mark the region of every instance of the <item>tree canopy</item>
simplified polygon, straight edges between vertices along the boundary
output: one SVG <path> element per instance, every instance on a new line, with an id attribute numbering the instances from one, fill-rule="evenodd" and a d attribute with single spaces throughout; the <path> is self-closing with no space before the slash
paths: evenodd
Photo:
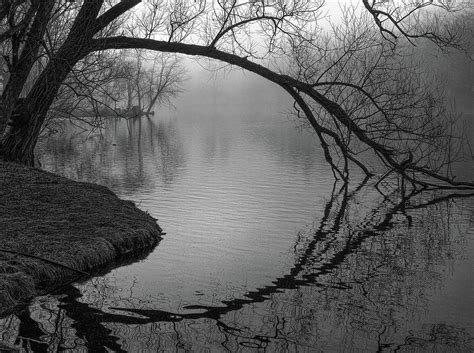
<path id="1" fill-rule="evenodd" d="M 424 1 L 407 0 L 397 1 L 355 0 L 342 2 L 337 8 L 334 2 L 319 0 L 106 0 L 5 0 L 0 5 L 0 41 L 8 78 L 1 96 L 2 110 L 0 152 L 4 159 L 32 164 L 35 145 L 47 114 L 65 81 L 74 69 L 98 53 L 129 49 L 142 49 L 163 53 L 183 54 L 211 59 L 250 71 L 278 85 L 294 99 L 294 113 L 313 129 L 335 177 L 347 181 L 352 168 L 359 168 L 368 176 L 378 176 L 378 183 L 392 173 L 399 175 L 415 188 L 443 187 L 474 188 L 474 182 L 455 180 L 451 165 L 465 155 L 467 141 L 463 137 L 461 128 L 457 128 L 457 116 L 449 109 L 443 92 L 432 73 L 424 73 L 412 50 L 423 42 L 433 43 L 441 51 L 457 50 L 469 54 L 472 35 L 472 6 L 469 1 L 436 0 Z"/>

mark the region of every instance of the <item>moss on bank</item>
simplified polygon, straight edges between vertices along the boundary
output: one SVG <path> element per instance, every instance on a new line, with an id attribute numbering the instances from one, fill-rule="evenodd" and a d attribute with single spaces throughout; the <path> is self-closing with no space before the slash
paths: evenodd
<path id="1" fill-rule="evenodd" d="M 67 268 L 88 272 L 93 268 L 103 265 L 131 252 L 154 246 L 160 238 L 161 229 L 153 218 L 144 212 L 136 208 L 132 202 L 121 200 L 106 187 L 88 183 L 80 183 L 44 171 L 12 163 L 0 162 L 0 316 L 9 312 L 15 307 L 26 302 L 37 294 L 38 288 L 54 283 L 60 283 L 77 276 L 78 272 Z M 34 258 L 30 256 L 51 260 L 57 264 Z"/>

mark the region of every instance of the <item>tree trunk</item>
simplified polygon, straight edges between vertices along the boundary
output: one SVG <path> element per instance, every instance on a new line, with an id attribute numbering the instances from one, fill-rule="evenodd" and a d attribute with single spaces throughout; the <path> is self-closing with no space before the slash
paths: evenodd
<path id="1" fill-rule="evenodd" d="M 24 104 L 17 107 L 15 113 L 10 120 L 10 125 L 3 139 L 1 150 L 2 157 L 6 160 L 18 162 L 28 165 L 34 165 L 34 149 L 48 110 L 56 95 L 60 85 L 43 85 L 35 85 L 35 93 L 39 89 L 43 90 L 41 95 L 33 96 L 29 95 L 24 101 Z"/>
<path id="2" fill-rule="evenodd" d="M 152 110 L 152 109 L 156 103 L 158 99 L 158 97 L 162 94 L 162 90 L 160 89 L 158 89 L 156 93 L 152 96 L 149 103 L 148 108 L 146 112 L 146 115 L 150 115 Z"/>
<path id="3" fill-rule="evenodd" d="M 34 149 L 48 111 L 61 85 L 76 63 L 90 52 L 86 47 L 88 42 L 100 28 L 96 27 L 96 18 L 103 4 L 103 0 L 85 0 L 66 39 L 63 44 L 50 60 L 44 70 L 40 75 L 21 106 L 16 107 L 17 114 L 11 117 L 0 142 L 0 155 L 5 160 L 20 162 L 29 165 L 34 165 Z M 41 38 L 50 16 L 39 18 L 42 31 L 36 31 L 36 41 Z M 48 0 L 43 4 L 55 4 L 54 0 Z M 48 6 L 45 10 L 52 10 Z"/>
<path id="4" fill-rule="evenodd" d="M 62 83 L 72 68 L 79 59 L 79 57 L 74 57 L 60 56 L 62 60 L 56 59 L 51 60 L 38 79 L 32 90 L 24 100 L 21 100 L 22 104 L 16 107 L 15 113 L 10 120 L 9 125 L 6 130 L 0 148 L 0 155 L 2 155 L 4 160 L 13 161 L 29 165 L 34 165 L 34 149 L 49 108 L 53 102 L 58 91 Z"/>
<path id="5" fill-rule="evenodd" d="M 127 102 L 126 111 L 130 111 L 132 107 L 133 103 L 133 93 L 131 81 L 127 80 Z"/>
<path id="6" fill-rule="evenodd" d="M 13 125 L 10 132 L 6 138 L 2 148 L 2 153 L 5 160 L 16 161 L 31 166 L 35 165 L 34 150 L 41 127 L 42 121 L 45 120 L 36 114 L 27 118 L 27 122 Z"/>
<path id="7" fill-rule="evenodd" d="M 16 61 L 12 60 L 12 65 L 10 68 L 10 76 L 2 94 L 2 116 L 0 120 L 0 129 L 6 129 L 6 134 L 12 123 L 11 115 L 17 107 L 17 102 L 28 78 L 28 76 L 37 58 L 40 47 L 41 39 L 44 35 L 55 1 L 49 0 L 39 3 L 38 10 L 20 54 Z M 36 12 L 36 9 L 31 10 Z"/>

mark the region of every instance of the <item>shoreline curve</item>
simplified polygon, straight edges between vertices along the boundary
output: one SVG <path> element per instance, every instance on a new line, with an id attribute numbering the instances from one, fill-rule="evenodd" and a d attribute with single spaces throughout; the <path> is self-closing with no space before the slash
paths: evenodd
<path id="1" fill-rule="evenodd" d="M 79 182 L 42 170 L 14 163 L 0 161 L 0 318 L 25 305 L 43 290 L 64 284 L 79 276 L 86 277 L 96 268 L 112 263 L 122 257 L 155 247 L 164 234 L 154 218 L 147 213 L 137 208 L 133 202 L 120 199 L 106 187 L 91 183 Z"/>

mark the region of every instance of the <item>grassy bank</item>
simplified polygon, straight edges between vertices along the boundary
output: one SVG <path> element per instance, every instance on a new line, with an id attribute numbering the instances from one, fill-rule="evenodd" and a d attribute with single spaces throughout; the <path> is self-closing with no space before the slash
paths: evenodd
<path id="1" fill-rule="evenodd" d="M 0 162 L 0 316 L 9 312 L 15 307 L 25 303 L 38 293 L 38 289 L 61 283 L 88 272 L 92 269 L 110 262 L 126 254 L 155 245 L 160 238 L 161 230 L 154 219 L 144 212 L 136 208 L 132 202 L 121 200 L 107 188 L 93 184 L 76 182 L 50 173 L 16 164 Z"/>

